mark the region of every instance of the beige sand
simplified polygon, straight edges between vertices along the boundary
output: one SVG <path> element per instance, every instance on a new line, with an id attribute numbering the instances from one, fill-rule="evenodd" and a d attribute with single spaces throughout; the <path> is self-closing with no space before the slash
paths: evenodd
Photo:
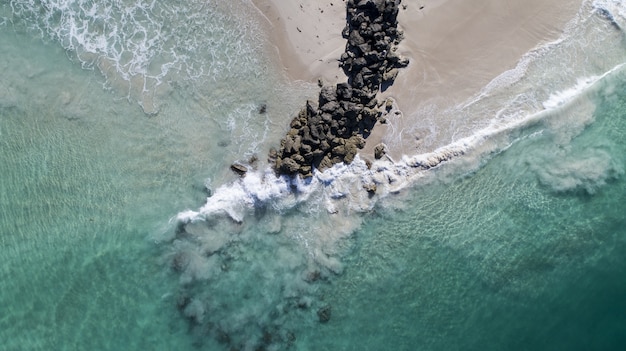
<path id="1" fill-rule="evenodd" d="M 345 81 L 346 77 L 338 65 L 338 61 L 345 48 L 346 43 L 340 34 L 345 26 L 346 10 L 345 0 L 252 0 L 253 4 L 257 7 L 265 18 L 271 41 L 277 49 L 277 54 L 281 65 L 290 79 L 314 82 L 321 78 L 327 82 L 334 83 L 340 81 Z"/>
<path id="2" fill-rule="evenodd" d="M 480 89 L 500 74 L 515 67 L 522 55 L 537 46 L 558 38 L 567 22 L 573 18 L 580 7 L 582 0 L 482 0 L 478 2 L 462 0 L 404 0 L 398 17 L 401 28 L 406 34 L 399 48 L 400 54 L 411 59 L 409 67 L 401 71 L 394 85 L 382 95 L 394 97 L 403 113 L 403 123 L 418 123 L 421 105 L 434 99 L 444 100 L 449 104 L 459 103 L 478 93 Z M 281 62 L 290 78 L 315 82 L 320 76 L 329 81 L 345 81 L 345 77 L 339 68 L 337 60 L 345 48 L 345 41 L 341 36 L 341 31 L 345 25 L 345 2 L 338 0 L 252 0 L 271 24 L 270 36 L 280 55 Z M 382 140 L 387 127 L 379 124 L 368 140 L 368 144 L 362 154 L 370 158 L 373 146 Z M 411 145 L 403 145 L 390 152 L 395 157 L 411 152 Z"/>

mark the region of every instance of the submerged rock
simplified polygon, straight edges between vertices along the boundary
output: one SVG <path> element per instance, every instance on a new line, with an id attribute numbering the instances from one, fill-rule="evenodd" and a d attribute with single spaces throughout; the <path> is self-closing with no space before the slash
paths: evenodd
<path id="1" fill-rule="evenodd" d="M 367 191 L 370 196 L 372 196 L 376 193 L 377 189 L 377 185 L 374 183 L 368 183 L 363 185 L 363 188 Z"/>
<path id="2" fill-rule="evenodd" d="M 331 305 L 327 305 L 322 307 L 317 311 L 318 318 L 320 323 L 326 323 L 330 320 L 331 316 Z"/>

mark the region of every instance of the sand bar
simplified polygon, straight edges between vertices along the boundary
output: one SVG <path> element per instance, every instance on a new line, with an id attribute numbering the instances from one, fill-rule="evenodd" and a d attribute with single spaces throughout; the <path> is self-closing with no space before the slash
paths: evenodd
<path id="1" fill-rule="evenodd" d="M 461 0 L 403 0 L 399 16 L 399 25 L 406 35 L 399 48 L 400 54 L 411 59 L 409 67 L 401 71 L 394 85 L 382 95 L 395 98 L 404 115 L 402 123 L 418 123 L 421 106 L 437 98 L 451 104 L 466 100 L 500 74 L 515 67 L 521 56 L 541 44 L 557 39 L 581 6 L 581 0 L 484 0 L 478 3 Z M 337 60 L 344 50 L 346 42 L 341 36 L 341 31 L 345 25 L 345 2 L 340 0 L 293 1 L 273 0 L 253 0 L 254 4 L 267 19 L 271 42 L 276 46 L 281 64 L 290 78 L 314 82 L 320 77 L 330 82 L 345 81 L 345 77 L 339 68 Z M 367 156 L 371 154 L 373 146 L 382 140 L 387 126 L 378 126 L 368 140 L 368 144 L 362 154 Z M 395 157 L 411 152 L 411 145 L 404 145 L 390 152 Z"/>

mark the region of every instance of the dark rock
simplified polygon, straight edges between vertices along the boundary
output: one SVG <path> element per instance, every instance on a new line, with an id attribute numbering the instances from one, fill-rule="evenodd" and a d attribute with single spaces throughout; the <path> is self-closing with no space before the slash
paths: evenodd
<path id="1" fill-rule="evenodd" d="M 294 147 L 294 141 L 291 135 L 287 135 L 284 140 L 284 142 L 282 146 L 283 151 L 286 151 L 289 155 L 298 150 L 294 150 L 293 145 Z"/>
<path id="2" fill-rule="evenodd" d="M 392 68 L 391 70 L 387 71 L 383 74 L 382 79 L 385 82 L 393 82 L 396 78 L 398 74 L 399 73 L 397 68 Z"/>
<path id="3" fill-rule="evenodd" d="M 294 174 L 299 170 L 300 166 L 296 161 L 288 157 L 289 158 L 282 159 L 281 165 L 280 168 L 281 172 L 287 174 Z"/>
<path id="4" fill-rule="evenodd" d="M 349 100 L 352 96 L 352 87 L 347 83 L 338 83 L 336 87 L 336 96 L 342 100 Z"/>
<path id="5" fill-rule="evenodd" d="M 365 81 L 361 73 L 357 73 L 354 77 L 352 81 L 352 85 L 356 88 L 363 88 L 365 85 Z"/>
<path id="6" fill-rule="evenodd" d="M 407 66 L 409 61 L 396 55 L 397 45 L 402 38 L 402 32 L 397 29 L 397 17 L 400 0 L 346 0 L 346 25 L 341 34 L 347 41 L 345 50 L 340 59 L 340 65 L 348 77 L 348 81 L 331 86 L 318 81 L 321 88 L 317 104 L 308 100 L 306 105 L 291 122 L 291 128 L 281 143 L 281 148 L 271 153 L 269 159 L 274 161 L 277 173 L 310 177 L 313 168 L 324 170 L 339 162 L 352 163 L 359 149 L 364 147 L 365 141 L 363 137 L 367 137 L 374 126 L 382 117 L 376 97 L 381 88 L 386 89 L 397 77 L 399 68 Z M 384 155 L 385 147 L 374 149 L 377 160 Z M 392 107 L 382 103 L 381 109 L 385 106 L 387 113 Z"/>
<path id="7" fill-rule="evenodd" d="M 331 305 L 327 305 L 322 307 L 317 311 L 318 318 L 320 323 L 328 323 L 331 317 Z"/>
<path id="8" fill-rule="evenodd" d="M 348 38 L 348 42 L 351 44 L 349 45 L 357 46 L 365 43 L 365 40 L 361 35 L 358 30 L 351 30 Z"/>
<path id="9" fill-rule="evenodd" d="M 380 143 L 374 147 L 374 153 L 375 159 L 381 159 L 386 153 L 386 145 L 382 143 Z"/>
<path id="10" fill-rule="evenodd" d="M 303 126 L 298 118 L 294 118 L 291 123 L 290 126 L 291 128 L 295 129 L 299 129 Z"/>
<path id="11" fill-rule="evenodd" d="M 372 47 L 368 44 L 366 43 L 362 43 L 364 44 L 356 45 L 359 50 L 364 54 L 369 53 L 372 49 Z"/>
<path id="12" fill-rule="evenodd" d="M 387 112 L 391 111 L 391 110 L 393 107 L 393 100 L 391 99 L 387 99 L 385 102 L 385 109 Z"/>
<path id="13" fill-rule="evenodd" d="M 368 184 L 364 184 L 363 187 L 368 193 L 370 196 L 375 194 L 377 190 L 377 187 L 375 183 L 366 183 Z"/>
<path id="14" fill-rule="evenodd" d="M 258 156 L 255 154 L 254 154 L 249 158 L 248 163 L 248 164 L 254 167 L 256 166 L 258 160 Z"/>
<path id="15" fill-rule="evenodd" d="M 332 101 L 328 102 L 321 107 L 321 110 L 324 112 L 331 113 L 336 111 L 340 106 L 338 102 L 336 101 Z"/>
<path id="16" fill-rule="evenodd" d="M 321 90 L 321 91 L 319 95 L 319 105 L 321 106 L 331 101 L 335 101 L 337 100 L 335 87 L 331 86 L 324 86 Z"/>
<path id="17" fill-rule="evenodd" d="M 269 151 L 269 155 L 268 156 L 269 162 L 271 162 L 275 161 L 278 155 L 278 154 L 277 150 L 273 147 L 271 147 Z"/>
<path id="18" fill-rule="evenodd" d="M 318 109 L 316 104 L 312 101 L 311 100 L 307 100 L 306 109 L 307 116 L 316 116 L 318 112 Z"/>
<path id="19" fill-rule="evenodd" d="M 265 114 L 267 111 L 267 104 L 263 103 L 264 104 L 261 104 L 258 111 L 259 111 L 259 114 Z"/>
<path id="20" fill-rule="evenodd" d="M 358 71 L 367 65 L 367 60 L 363 57 L 358 57 L 352 61 L 352 66 L 354 70 Z"/>
<path id="21" fill-rule="evenodd" d="M 247 167 L 241 164 L 237 163 L 233 163 L 230 167 L 231 170 L 240 176 L 245 176 L 248 170 Z"/>
<path id="22" fill-rule="evenodd" d="M 332 150 L 332 155 L 335 156 L 345 156 L 346 154 L 346 149 L 345 145 L 337 145 L 339 146 L 335 146 Z"/>
<path id="23" fill-rule="evenodd" d="M 319 164 L 318 169 L 322 171 L 326 169 L 331 168 L 333 164 L 331 157 L 329 155 L 325 155 Z"/>

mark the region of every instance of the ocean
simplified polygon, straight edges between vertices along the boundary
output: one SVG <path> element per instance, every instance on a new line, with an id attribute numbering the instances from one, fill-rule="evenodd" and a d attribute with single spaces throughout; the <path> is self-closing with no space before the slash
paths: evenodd
<path id="1" fill-rule="evenodd" d="M 416 118 L 416 127 L 430 132 L 413 156 L 374 162 L 370 170 L 359 157 L 349 166 L 339 165 L 306 181 L 275 177 L 265 160 L 270 148 L 278 145 L 293 115 L 318 92 L 318 85 L 289 81 L 274 64 L 254 8 L 246 1 L 76 0 L 5 0 L 0 3 L 0 311 L 0 350 L 622 350 L 626 348 L 626 79 L 626 4 L 616 0 L 585 1 L 560 38 L 526 53 L 516 67 L 502 74 L 461 105 L 438 106 L 436 114 Z M 230 164 L 259 158 L 244 179 L 229 170 Z M 372 197 L 362 186 L 376 183 L 377 193 Z"/>

